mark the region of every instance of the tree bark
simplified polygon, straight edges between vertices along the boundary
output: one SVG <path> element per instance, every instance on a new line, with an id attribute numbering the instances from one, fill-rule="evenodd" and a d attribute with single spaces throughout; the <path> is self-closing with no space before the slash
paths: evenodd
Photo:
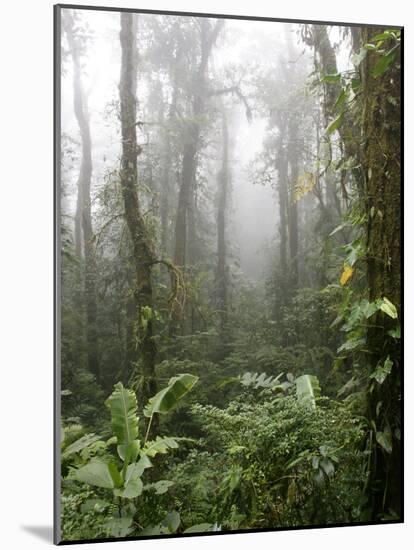
<path id="1" fill-rule="evenodd" d="M 290 145 L 288 152 L 288 158 L 290 170 L 289 179 L 289 200 L 288 217 L 289 239 L 289 270 L 290 284 L 293 289 L 296 289 L 298 285 L 298 235 L 298 204 L 295 198 L 295 187 L 298 181 L 299 173 L 299 157 L 297 149 L 298 124 L 295 113 L 291 113 L 288 128 L 288 133 Z"/>
<path id="2" fill-rule="evenodd" d="M 298 236 L 299 229 L 298 224 L 298 205 L 295 196 L 295 189 L 298 182 L 300 153 L 299 152 L 298 137 L 299 123 L 297 109 L 295 105 L 291 105 L 291 109 L 288 116 L 287 125 L 287 138 L 288 142 L 287 155 L 289 170 L 288 221 L 289 262 L 289 285 L 293 290 L 297 288 L 299 275 L 298 264 L 298 245 L 299 241 Z M 292 40 L 292 25 L 285 26 L 285 35 L 287 44 L 288 60 L 291 67 L 289 73 L 288 78 L 295 82 L 297 70 L 295 60 L 297 53 Z"/>
<path id="3" fill-rule="evenodd" d="M 182 170 L 181 183 L 179 191 L 175 230 L 175 245 L 174 262 L 179 268 L 184 269 L 186 265 L 187 239 L 187 220 L 191 194 L 191 189 L 195 175 L 197 146 L 199 133 L 198 124 L 197 127 L 193 128 L 184 146 L 184 150 L 182 164 Z"/>
<path id="4" fill-rule="evenodd" d="M 401 300 L 401 143 L 400 103 L 401 95 L 399 59 L 379 78 L 374 78 L 372 70 L 380 57 L 369 51 L 361 68 L 363 87 L 363 146 L 362 155 L 365 191 L 362 197 L 367 217 L 367 278 L 370 302 L 386 297 L 400 310 Z M 389 355 L 393 363 L 391 373 L 381 385 L 376 384 L 369 396 L 369 418 L 375 423 L 377 432 L 390 429 L 392 436 L 392 452 L 388 453 L 376 444 L 374 466 L 371 472 L 370 486 L 371 490 L 372 516 L 375 521 L 382 514 L 393 510 L 397 515 L 401 514 L 402 468 L 400 439 L 396 435 L 401 427 L 401 350 L 399 344 L 387 334 L 397 322 L 381 312 L 374 320 L 368 332 L 368 348 L 371 352 L 369 356 L 371 372 Z M 369 43 L 373 36 L 382 33 L 386 30 L 365 28 L 362 34 L 362 43 Z"/>
<path id="5" fill-rule="evenodd" d="M 322 76 L 338 73 L 335 51 L 329 39 L 327 27 L 323 25 L 312 25 L 311 38 L 306 40 L 308 44 L 314 47 L 319 59 L 319 69 Z M 360 163 L 360 136 L 354 118 L 345 110 L 342 124 L 338 127 L 338 132 L 342 142 L 345 154 L 347 158 L 355 157 L 357 167 Z M 341 86 L 339 82 L 324 83 L 323 87 L 324 93 L 323 110 L 325 125 L 327 126 L 337 113 L 335 105 L 341 91 Z M 361 43 L 360 31 L 353 28 L 351 29 L 352 47 L 354 53 Z M 361 174 L 359 168 L 354 168 L 351 172 L 357 186 L 361 186 Z M 334 202 L 335 208 L 341 210 L 337 203 L 337 194 Z M 336 189 L 331 189 L 332 193 L 336 193 Z"/>
<path id="6" fill-rule="evenodd" d="M 217 223 L 217 251 L 218 257 L 216 286 L 217 284 L 217 303 L 220 314 L 221 335 L 225 340 L 227 327 L 228 309 L 228 285 L 227 262 L 226 223 L 227 207 L 229 187 L 229 160 L 228 155 L 229 143 L 228 126 L 226 113 L 222 111 L 222 164 L 218 179 L 218 200 Z"/>
<path id="7" fill-rule="evenodd" d="M 155 255 L 152 242 L 148 233 L 142 213 L 137 186 L 138 177 L 137 168 L 137 158 L 141 152 L 137 142 L 136 124 L 137 104 L 136 94 L 137 78 L 137 71 L 136 16 L 131 13 L 121 13 L 121 29 L 120 33 L 121 53 L 121 70 L 119 90 L 120 94 L 120 108 L 122 147 L 120 176 L 125 216 L 132 244 L 135 275 L 135 285 L 133 289 L 136 305 L 137 330 L 139 343 L 136 357 L 132 365 L 139 364 L 142 378 L 140 388 L 144 402 L 157 392 L 155 373 L 156 348 L 153 336 L 153 293 L 151 277 L 151 270 L 155 260 Z"/>
<path id="8" fill-rule="evenodd" d="M 284 143 L 282 135 L 286 134 L 286 131 L 281 131 L 279 136 L 277 148 L 276 167 L 278 175 L 277 190 L 278 188 L 279 218 L 279 233 L 280 237 L 279 248 L 279 255 L 281 282 L 279 306 L 284 305 L 287 297 L 288 265 L 288 213 L 288 206 L 289 202 L 288 195 L 288 164 L 286 146 Z"/>

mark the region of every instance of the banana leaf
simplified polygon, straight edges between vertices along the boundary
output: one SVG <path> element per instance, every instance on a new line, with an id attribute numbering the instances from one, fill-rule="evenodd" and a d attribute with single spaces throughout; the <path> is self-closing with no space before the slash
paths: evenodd
<path id="1" fill-rule="evenodd" d="M 145 417 L 151 417 L 154 413 L 165 414 L 169 413 L 177 404 L 192 388 L 198 380 L 198 377 L 190 374 L 180 374 L 170 379 L 168 386 L 151 398 L 144 410 Z"/>
<path id="2" fill-rule="evenodd" d="M 316 408 L 316 398 L 320 396 L 320 388 L 319 381 L 317 377 L 313 375 L 302 375 L 296 379 L 296 391 L 298 402 L 304 404 L 314 409 Z"/>

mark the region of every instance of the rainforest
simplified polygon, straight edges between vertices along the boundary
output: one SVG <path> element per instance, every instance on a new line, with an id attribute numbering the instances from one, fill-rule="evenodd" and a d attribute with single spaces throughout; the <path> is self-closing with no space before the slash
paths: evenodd
<path id="1" fill-rule="evenodd" d="M 58 202 L 58 416 L 60 431 L 58 506 L 60 541 L 72 541 L 402 521 L 401 156 L 402 28 L 309 23 L 58 7 Z"/>

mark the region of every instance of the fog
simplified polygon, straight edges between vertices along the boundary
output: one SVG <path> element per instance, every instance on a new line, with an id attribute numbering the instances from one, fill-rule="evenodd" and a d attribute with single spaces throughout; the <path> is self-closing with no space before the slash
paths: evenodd
<path id="1" fill-rule="evenodd" d="M 223 29 L 211 54 L 209 66 L 209 86 L 222 88 L 237 81 L 252 115 L 248 121 L 245 106 L 232 94 L 222 99 L 231 117 L 231 152 L 229 163 L 231 178 L 231 195 L 229 203 L 227 240 L 230 247 L 229 261 L 248 279 L 259 280 L 269 263 L 268 251 L 278 234 L 279 217 L 275 189 L 275 174 L 271 175 L 265 185 L 256 182 L 251 168 L 261 153 L 269 127 L 269 114 L 274 108 L 268 98 L 263 99 L 261 87 L 264 76 L 272 72 L 289 74 L 295 72 L 295 82 L 300 96 L 307 97 L 308 75 L 313 71 L 313 52 L 299 37 L 303 25 L 257 21 L 226 20 Z M 114 12 L 75 10 L 76 28 L 83 36 L 81 62 L 83 87 L 87 101 L 92 147 L 92 165 L 91 202 L 95 225 L 99 226 L 99 207 L 96 200 L 99 190 L 103 188 L 106 176 L 118 168 L 120 155 L 119 82 L 121 55 L 119 40 L 119 14 Z M 62 46 L 62 78 L 61 117 L 62 135 L 73 142 L 69 148 L 73 162 L 67 162 L 63 169 L 66 187 L 63 200 L 65 214 L 74 218 L 80 157 L 80 142 L 79 129 L 73 107 L 73 66 L 69 58 L 67 42 L 63 35 Z M 156 36 L 151 36 L 152 29 L 159 29 L 163 21 L 163 15 L 138 14 L 138 52 L 139 50 L 137 93 L 139 111 L 144 120 L 151 110 L 147 105 L 151 100 L 151 87 L 155 79 L 165 80 L 165 66 L 156 74 Z M 208 146 L 199 151 L 199 169 L 205 172 L 211 192 L 213 194 L 219 163 L 217 149 L 212 151 Z M 349 63 L 349 42 L 345 39 L 337 49 L 338 70 L 346 70 Z M 150 136 L 145 135 L 145 126 L 141 126 L 138 135 L 139 143 L 157 147 L 160 135 L 152 132 Z M 339 27 L 330 27 L 329 32 L 330 40 L 335 46 L 344 30 Z M 214 208 L 210 208 L 204 213 L 214 224 Z M 275 97 L 283 98 L 285 83 L 281 83 Z M 194 18 L 182 17 L 183 24 L 194 25 Z M 148 67 L 147 55 L 152 55 L 153 67 Z M 309 109 L 315 109 L 315 102 L 308 99 Z M 306 162 L 303 158 L 300 162 L 303 170 Z M 303 214 L 299 204 L 299 217 Z M 165 191 L 159 187 L 159 195 Z M 165 61 L 160 58 L 160 66 Z"/>

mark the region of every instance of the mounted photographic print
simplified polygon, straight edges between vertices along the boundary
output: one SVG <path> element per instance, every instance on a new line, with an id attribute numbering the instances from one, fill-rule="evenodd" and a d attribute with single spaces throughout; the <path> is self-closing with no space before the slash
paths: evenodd
<path id="1" fill-rule="evenodd" d="M 55 7 L 55 322 L 55 540 L 56 544 L 385 523 L 403 521 L 402 414 L 402 27 L 380 26 L 199 14 L 59 5 Z"/>

